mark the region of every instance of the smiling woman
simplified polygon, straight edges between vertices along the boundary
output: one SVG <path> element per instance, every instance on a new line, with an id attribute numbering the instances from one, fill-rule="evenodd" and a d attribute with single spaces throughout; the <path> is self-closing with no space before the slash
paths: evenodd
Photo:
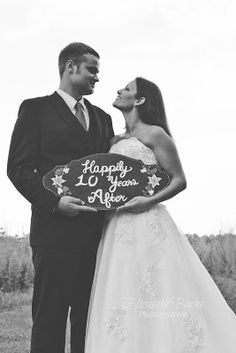
<path id="1" fill-rule="evenodd" d="M 159 163 L 171 177 L 170 183 L 156 195 L 148 197 L 137 196 L 118 208 L 118 211 L 110 215 L 104 229 L 104 233 L 100 242 L 88 316 L 85 353 L 119 353 L 123 352 L 136 353 L 164 353 L 182 352 L 221 353 L 225 351 L 232 353 L 236 352 L 236 316 L 227 303 L 183 233 L 176 225 L 166 208 L 161 202 L 169 199 L 186 189 L 185 176 L 175 144 L 168 130 L 162 97 L 160 91 L 154 83 L 141 79 L 135 79 L 118 92 L 118 96 L 113 104 L 124 116 L 126 124 L 126 133 L 111 147 L 110 152 L 126 155 L 128 157 L 140 160 L 147 165 Z"/>
<path id="2" fill-rule="evenodd" d="M 126 87 L 117 91 L 118 95 L 117 99 L 113 102 L 113 106 L 121 111 L 128 111 L 132 108 L 135 101 L 136 101 L 137 110 L 141 121 L 149 125 L 156 125 L 162 127 L 169 136 L 171 136 L 166 117 L 165 109 L 163 100 L 161 92 L 158 86 L 151 82 L 138 76 L 135 80 L 126 85 Z"/>

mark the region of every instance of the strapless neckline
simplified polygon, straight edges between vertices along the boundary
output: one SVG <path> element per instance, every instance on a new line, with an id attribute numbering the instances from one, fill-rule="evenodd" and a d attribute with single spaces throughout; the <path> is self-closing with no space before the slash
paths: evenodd
<path id="1" fill-rule="evenodd" d="M 160 165 L 156 158 L 155 154 L 151 148 L 147 146 L 135 136 L 129 136 L 131 137 L 121 139 L 111 146 L 110 153 L 117 153 L 125 155 L 131 158 L 141 160 L 143 163 L 148 164 L 156 164 Z"/>

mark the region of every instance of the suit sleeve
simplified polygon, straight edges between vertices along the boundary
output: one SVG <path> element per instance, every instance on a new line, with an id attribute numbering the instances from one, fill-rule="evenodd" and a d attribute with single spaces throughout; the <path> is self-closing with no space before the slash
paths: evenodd
<path id="1" fill-rule="evenodd" d="M 37 112 L 36 102 L 24 101 L 21 105 L 19 110 L 18 117 L 12 134 L 7 167 L 7 173 L 9 178 L 17 189 L 32 205 L 40 210 L 44 213 L 49 213 L 56 206 L 59 201 L 59 198 L 45 188 L 42 183 L 42 179 L 37 171 L 38 163 L 40 156 L 40 129 Z"/>
<path id="2" fill-rule="evenodd" d="M 110 116 L 111 115 L 107 115 L 107 134 L 110 141 L 114 136 L 114 132 L 112 124 L 112 120 Z"/>

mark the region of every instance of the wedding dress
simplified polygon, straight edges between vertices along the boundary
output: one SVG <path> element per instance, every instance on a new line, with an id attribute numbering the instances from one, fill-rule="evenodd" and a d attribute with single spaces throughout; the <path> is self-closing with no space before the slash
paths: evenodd
<path id="1" fill-rule="evenodd" d="M 163 204 L 158 204 L 143 213 L 114 212 L 107 223 L 98 250 L 95 274 L 91 295 L 88 315 L 85 353 L 236 353 L 236 316 L 227 304 L 220 291 L 184 235 L 174 222 Z M 153 152 L 135 137 L 118 141 L 109 152 L 122 154 L 141 160 L 146 164 L 152 164 L 157 163 Z"/>

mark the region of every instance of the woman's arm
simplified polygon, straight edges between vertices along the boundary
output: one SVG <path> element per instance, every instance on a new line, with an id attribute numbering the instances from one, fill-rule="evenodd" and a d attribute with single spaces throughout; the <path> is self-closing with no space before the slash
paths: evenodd
<path id="1" fill-rule="evenodd" d="M 155 155 L 157 160 L 160 164 L 163 169 L 167 172 L 171 180 L 169 185 L 165 189 L 154 195 L 150 197 L 145 197 L 141 196 L 135 197 L 124 205 L 119 208 L 119 210 L 124 210 L 138 212 L 142 211 L 155 204 L 169 199 L 185 189 L 187 184 L 184 172 L 179 158 L 177 149 L 173 140 L 163 129 L 157 126 L 152 126 L 148 131 L 139 138 L 145 145 L 152 149 Z"/>
<path id="2" fill-rule="evenodd" d="M 153 202 L 161 202 L 166 200 L 174 196 L 186 188 L 187 184 L 185 176 L 178 153 L 177 149 L 173 140 L 162 128 L 158 127 L 153 127 L 149 135 L 149 140 L 147 142 L 152 149 L 155 155 L 157 160 L 160 164 L 163 169 L 167 172 L 170 177 L 171 181 L 168 187 L 162 191 L 152 197 Z"/>

